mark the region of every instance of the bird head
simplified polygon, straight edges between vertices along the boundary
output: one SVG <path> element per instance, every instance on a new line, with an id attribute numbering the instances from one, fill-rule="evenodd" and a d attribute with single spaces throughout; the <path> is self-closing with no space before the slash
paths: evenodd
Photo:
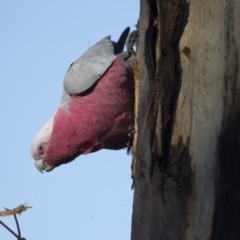
<path id="1" fill-rule="evenodd" d="M 74 129 L 69 118 L 67 113 L 63 110 L 59 109 L 55 115 L 49 120 L 39 132 L 36 136 L 32 144 L 31 150 L 31 154 L 35 161 L 35 165 L 37 169 L 41 172 L 45 171 L 48 172 L 52 170 L 59 165 L 67 163 L 71 161 L 81 154 L 79 150 L 78 140 Z"/>

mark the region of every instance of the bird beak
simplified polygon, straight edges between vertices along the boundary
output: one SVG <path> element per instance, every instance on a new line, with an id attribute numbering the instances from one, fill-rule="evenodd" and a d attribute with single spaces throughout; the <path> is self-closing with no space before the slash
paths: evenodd
<path id="1" fill-rule="evenodd" d="M 43 171 L 49 172 L 55 168 L 53 166 L 49 166 L 44 160 L 40 159 L 41 160 L 35 160 L 35 165 L 38 171 L 42 173 L 43 173 Z"/>

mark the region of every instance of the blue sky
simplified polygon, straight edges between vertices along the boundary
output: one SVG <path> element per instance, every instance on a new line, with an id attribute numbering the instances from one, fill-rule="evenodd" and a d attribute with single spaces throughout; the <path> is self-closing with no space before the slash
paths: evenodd
<path id="1" fill-rule="evenodd" d="M 107 240 L 130 239 L 133 191 L 131 191 L 131 156 L 127 155 L 125 150 L 117 151 L 102 151 L 77 158 L 76 160 L 67 165 L 63 165 L 51 172 L 42 174 L 36 170 L 30 154 L 30 148 L 33 138 L 55 111 L 61 97 L 63 77 L 69 65 L 91 46 L 104 37 L 111 34 L 113 40 L 117 40 L 123 29 L 128 26 L 133 30 L 139 14 L 139 0 L 123 0 L 119 1 L 101 0 L 76 1 L 72 0 L 64 1 L 25 1 L 8 0 L 1 3 L 0 14 L 0 54 L 0 89 L 1 117 L 0 122 L 1 146 L 1 171 L 0 178 L 1 186 L 0 211 L 3 207 L 12 208 L 24 203 L 34 207 L 18 217 L 23 237 L 29 240 L 53 240 L 80 239 L 89 240 L 102 239 Z M 9 240 L 16 239 L 0 225 L 0 239 Z M 0 219 L 15 230 L 16 228 L 13 217 L 9 217 Z"/>

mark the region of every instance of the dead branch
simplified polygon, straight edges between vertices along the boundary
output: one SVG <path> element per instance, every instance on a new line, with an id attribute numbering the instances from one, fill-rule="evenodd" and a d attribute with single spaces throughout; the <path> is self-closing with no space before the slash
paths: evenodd
<path id="1" fill-rule="evenodd" d="M 19 205 L 18 207 L 11 209 L 5 208 L 5 210 L 1 211 L 0 212 L 0 217 L 10 216 L 15 214 L 19 214 L 19 215 L 23 212 L 32 207 L 30 206 L 28 206 L 24 204 Z"/>

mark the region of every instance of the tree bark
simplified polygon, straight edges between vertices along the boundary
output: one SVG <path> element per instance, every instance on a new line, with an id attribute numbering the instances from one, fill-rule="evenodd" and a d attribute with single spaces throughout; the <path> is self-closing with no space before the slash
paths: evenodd
<path id="1" fill-rule="evenodd" d="M 133 148 L 133 163 L 134 197 L 131 240 L 194 240 L 222 239 L 235 240 L 240 238 L 240 100 L 240 65 L 239 61 L 240 45 L 240 0 L 140 0 L 139 35 L 137 52 L 136 97 L 136 132 Z"/>

